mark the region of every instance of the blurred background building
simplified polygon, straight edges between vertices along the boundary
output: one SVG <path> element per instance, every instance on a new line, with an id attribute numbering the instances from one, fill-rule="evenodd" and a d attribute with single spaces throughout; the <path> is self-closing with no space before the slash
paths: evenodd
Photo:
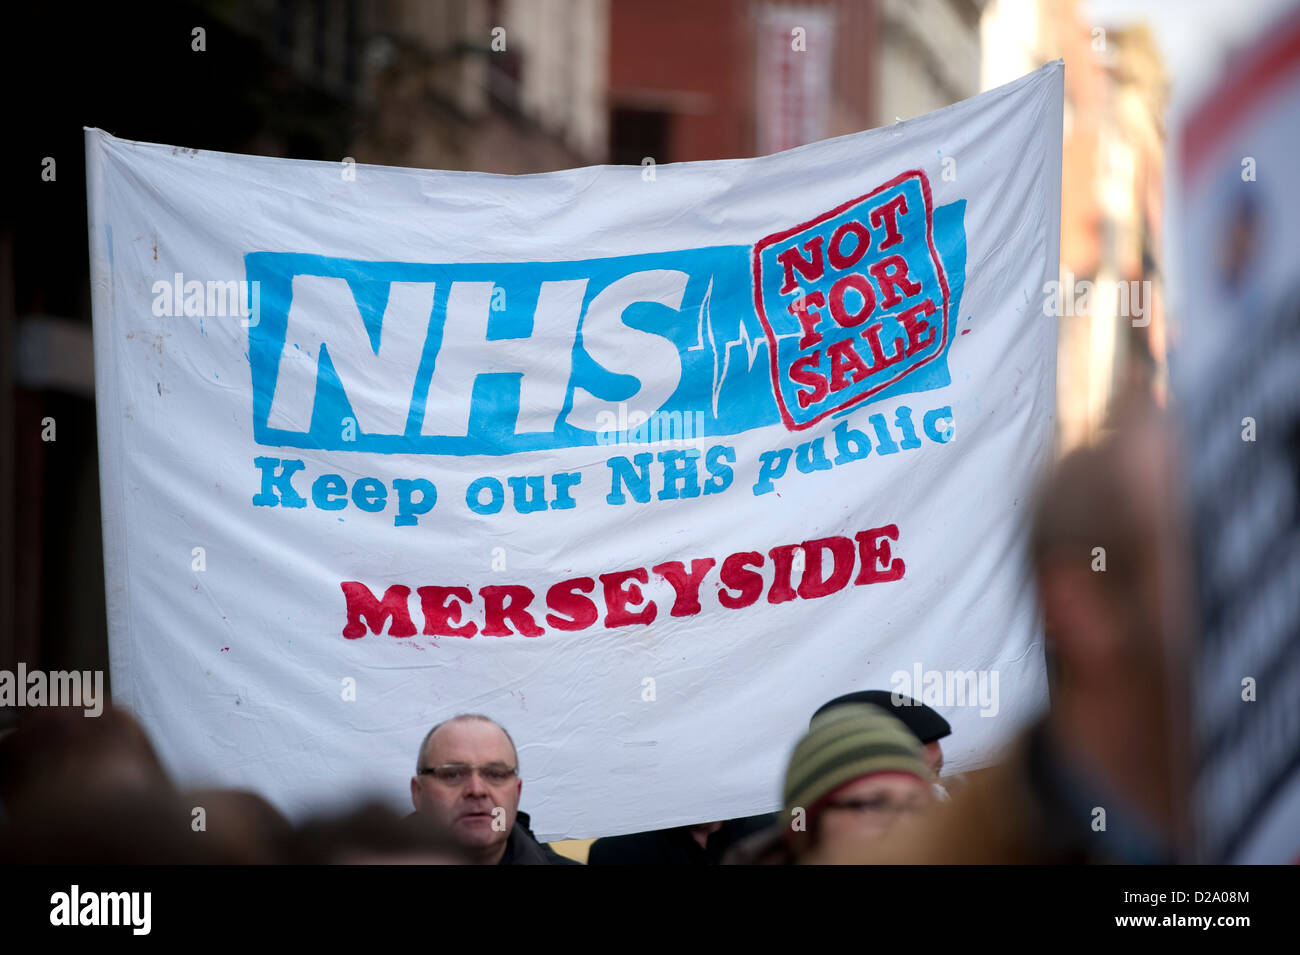
<path id="1" fill-rule="evenodd" d="M 105 4 L 80 10 L 74 30 L 61 4 L 27 5 L 15 11 L 1 41 L 14 138 L 4 152 L 6 198 L 0 215 L 0 668 L 107 668 L 94 405 L 82 126 L 99 126 L 117 136 L 198 148 L 312 159 L 520 174 L 598 163 L 658 163 L 751 156 L 889 123 L 951 104 L 1063 56 L 1067 65 L 1061 266 L 1064 280 L 1152 283 L 1141 301 L 1149 325 L 1136 328 L 1115 299 L 1095 295 L 1081 313 L 1060 318 L 1058 445 L 1064 450 L 1097 433 L 1113 395 L 1128 382 L 1163 393 L 1167 333 L 1160 295 L 1165 79 L 1146 30 L 1095 22 L 1076 0 L 382 0 L 191 0 L 145 4 L 127 13 Z M 57 163 L 53 180 L 42 176 L 48 157 Z M 79 82 L 55 81 L 50 64 Z"/>
<path id="2" fill-rule="evenodd" d="M 1161 262 L 1164 179 L 1164 116 L 1168 101 L 1168 83 L 1150 33 L 1145 26 L 1122 27 L 1089 18 L 1083 5 L 1067 0 L 991 0 L 982 21 L 982 89 L 999 86 L 1048 61 L 1061 57 L 1066 63 L 1062 181 L 1061 280 L 1065 300 L 1080 305 L 1060 317 L 1058 353 L 1058 449 L 1063 452 L 1097 435 L 1114 395 L 1126 386 L 1151 390 L 1163 401 L 1167 383 L 1167 340 Z"/>

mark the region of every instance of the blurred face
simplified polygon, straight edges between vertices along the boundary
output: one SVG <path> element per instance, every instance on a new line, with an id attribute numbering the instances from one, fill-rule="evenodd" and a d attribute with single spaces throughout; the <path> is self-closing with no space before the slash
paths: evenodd
<path id="1" fill-rule="evenodd" d="M 410 782 L 414 807 L 454 842 L 472 851 L 502 850 L 514 825 L 522 784 L 517 775 L 509 774 L 517 769 L 517 757 L 509 740 L 498 726 L 482 720 L 463 720 L 445 724 L 428 740 L 420 768 L 438 770 L 415 775 Z"/>
<path id="2" fill-rule="evenodd" d="M 879 773 L 861 778 L 841 788 L 824 806 L 817 820 L 817 844 L 824 847 L 851 841 L 877 838 L 890 829 L 901 817 L 920 811 L 930 804 L 933 798 L 929 782 L 911 774 L 897 773 Z"/>
<path id="3" fill-rule="evenodd" d="M 934 741 L 923 745 L 923 755 L 927 765 L 929 766 L 936 779 L 940 776 L 944 761 L 942 750 L 939 741 Z"/>
<path id="4" fill-rule="evenodd" d="M 1115 456 L 1134 517 L 1131 538 L 1123 543 L 1135 551 L 1128 562 L 1134 569 L 1123 575 L 1095 573 L 1088 561 L 1076 555 L 1051 557 L 1042 574 L 1041 587 L 1045 607 L 1066 682 L 1101 699 L 1145 701 L 1160 709 L 1165 698 L 1168 659 L 1181 651 L 1176 638 L 1188 629 L 1180 613 L 1187 602 L 1185 567 L 1181 565 L 1178 515 L 1170 490 L 1176 484 L 1173 455 L 1167 435 L 1152 422 L 1144 420 L 1127 426 Z"/>

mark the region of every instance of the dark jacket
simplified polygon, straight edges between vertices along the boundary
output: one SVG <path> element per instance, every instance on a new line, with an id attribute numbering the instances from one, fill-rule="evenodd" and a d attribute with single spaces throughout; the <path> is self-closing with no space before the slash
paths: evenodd
<path id="1" fill-rule="evenodd" d="M 582 865 L 577 861 L 563 856 L 551 849 L 549 845 L 539 843 L 529 828 L 530 820 L 528 814 L 521 811 L 516 814 L 516 821 L 508 838 L 505 851 L 498 865 Z"/>
<path id="2" fill-rule="evenodd" d="M 687 827 L 651 831 L 597 839 L 589 849 L 588 865 L 710 865 L 719 864 L 728 850 L 739 841 L 770 824 L 772 816 L 759 816 L 728 821 L 718 830 L 710 834 L 704 846 L 700 846 Z"/>
<path id="3" fill-rule="evenodd" d="M 581 863 L 563 856 L 556 852 L 547 845 L 539 842 L 530 830 L 530 818 L 527 813 L 520 811 L 516 813 L 516 821 L 507 839 L 506 847 L 498 865 L 581 865 Z M 405 818 L 408 825 L 427 828 L 428 824 L 418 812 L 413 812 Z"/>

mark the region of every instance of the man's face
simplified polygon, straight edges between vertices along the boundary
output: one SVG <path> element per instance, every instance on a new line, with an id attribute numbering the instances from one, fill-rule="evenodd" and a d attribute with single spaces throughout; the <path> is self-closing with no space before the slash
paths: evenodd
<path id="1" fill-rule="evenodd" d="M 462 779 L 450 781 L 430 773 L 416 775 L 410 782 L 414 807 L 455 843 L 474 850 L 505 843 L 515 822 L 522 783 L 516 774 L 494 782 L 490 777 L 495 771 L 517 769 L 517 757 L 509 740 L 498 726 L 482 720 L 460 720 L 441 726 L 428 741 L 420 768 L 462 767 Z"/>
<path id="2" fill-rule="evenodd" d="M 929 782 L 911 774 L 897 773 L 879 773 L 861 778 L 839 790 L 823 808 L 817 822 L 817 844 L 822 847 L 833 846 L 846 841 L 877 838 L 894 825 L 901 817 L 924 809 L 933 799 Z"/>

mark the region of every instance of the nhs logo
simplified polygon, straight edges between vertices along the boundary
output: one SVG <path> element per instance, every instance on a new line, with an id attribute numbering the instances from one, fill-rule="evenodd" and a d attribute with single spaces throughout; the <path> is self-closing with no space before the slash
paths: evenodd
<path id="1" fill-rule="evenodd" d="M 260 315 L 248 327 L 255 441 L 261 445 L 375 452 L 478 455 L 638 441 L 637 433 L 610 434 L 610 423 L 655 417 L 693 421 L 698 437 L 729 435 L 783 421 L 790 430 L 867 397 L 876 381 L 837 387 L 833 325 L 837 311 L 819 329 L 790 306 L 781 282 L 787 261 L 799 280 L 817 272 L 815 235 L 789 229 L 749 246 L 725 246 L 577 261 L 445 264 L 361 261 L 300 253 L 255 252 L 245 255 L 246 279 L 260 291 Z M 909 385 L 906 373 L 942 359 L 949 341 L 926 337 L 955 306 L 959 283 L 950 300 L 933 295 L 939 314 L 920 316 L 928 325 L 911 336 L 924 344 L 912 363 L 899 362 L 888 395 L 948 384 L 934 377 Z M 850 240 L 835 241 L 836 217 L 818 220 L 834 251 L 830 270 L 812 282 L 801 306 L 819 290 L 840 308 L 834 266 L 857 254 Z M 950 287 L 964 266 L 964 234 L 955 255 L 924 277 L 927 297 L 944 274 Z M 919 194 L 898 223 L 909 236 L 903 253 L 913 263 L 913 217 L 926 224 L 931 212 Z M 805 409 L 796 394 L 814 371 L 826 378 L 827 393 Z M 961 208 L 954 215 L 933 214 L 936 243 L 943 254 L 942 228 L 961 230 Z M 809 328 L 827 341 L 814 369 Z M 853 265 L 873 280 L 866 250 Z M 870 340 L 860 351 L 870 362 Z"/>
<path id="2" fill-rule="evenodd" d="M 761 334 L 749 301 L 745 247 L 726 247 L 572 262 L 472 264 L 366 262 L 300 254 L 258 252 L 245 256 L 248 279 L 260 283 L 261 318 L 249 331 L 256 439 L 260 444 L 390 453 L 489 454 L 610 443 L 609 421 L 628 420 L 630 408 L 647 416 L 676 413 L 702 425 L 706 434 L 729 434 L 778 420 L 761 360 Z"/>

